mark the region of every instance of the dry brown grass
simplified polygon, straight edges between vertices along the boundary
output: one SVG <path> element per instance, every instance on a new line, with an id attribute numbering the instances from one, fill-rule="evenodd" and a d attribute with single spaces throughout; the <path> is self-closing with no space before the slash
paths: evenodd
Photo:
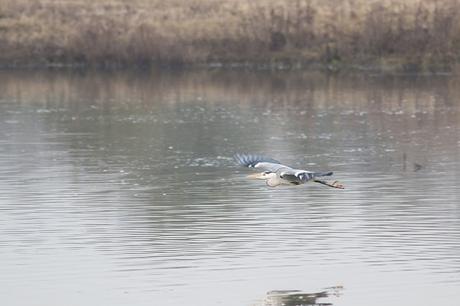
<path id="1" fill-rule="evenodd" d="M 266 66 L 271 67 L 299 67 L 311 63 L 320 63 L 333 68 L 341 65 L 392 66 L 404 69 L 436 69 L 452 67 L 460 59 L 460 2 L 456 0 L 423 1 L 419 0 L 342 0 L 235 0 L 231 1 L 209 0 L 133 0 L 128 3 L 121 0 L 0 0 L 0 64 L 4 66 L 48 66 L 53 65 L 132 66 L 202 64 Z"/>

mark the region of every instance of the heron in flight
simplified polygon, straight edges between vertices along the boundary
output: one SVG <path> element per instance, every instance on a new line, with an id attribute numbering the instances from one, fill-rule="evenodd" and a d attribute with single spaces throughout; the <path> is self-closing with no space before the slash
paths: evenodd
<path id="1" fill-rule="evenodd" d="M 236 154 L 234 157 L 237 162 L 241 165 L 250 168 L 260 169 L 262 172 L 257 173 L 247 176 L 250 178 L 264 180 L 269 187 L 274 187 L 282 185 L 300 185 L 311 181 L 313 182 L 322 184 L 333 188 L 344 189 L 344 186 L 337 181 L 330 182 L 319 179 L 323 177 L 330 176 L 334 173 L 332 172 L 313 172 L 299 169 L 295 169 L 282 164 L 278 161 L 261 155 L 245 154 Z"/>

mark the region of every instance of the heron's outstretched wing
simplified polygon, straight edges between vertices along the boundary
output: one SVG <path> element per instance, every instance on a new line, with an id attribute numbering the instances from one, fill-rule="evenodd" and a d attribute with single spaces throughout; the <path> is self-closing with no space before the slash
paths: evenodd
<path id="1" fill-rule="evenodd" d="M 299 185 L 303 183 L 302 179 L 298 176 L 297 176 L 293 173 L 288 173 L 281 171 L 280 176 L 280 178 L 289 182 L 290 183 L 295 185 Z"/>
<path id="2" fill-rule="evenodd" d="M 302 170 L 298 170 L 290 168 L 286 169 L 280 169 L 278 172 L 280 178 L 288 181 L 293 184 L 302 184 L 314 178 L 317 174 L 318 173 Z"/>
<path id="3" fill-rule="evenodd" d="M 290 168 L 285 169 L 283 168 L 278 171 L 280 178 L 281 178 L 286 180 L 293 184 L 300 184 L 305 183 L 309 181 L 318 177 L 330 176 L 333 175 L 333 172 L 314 172 L 303 170 L 298 170 Z"/>
<path id="4" fill-rule="evenodd" d="M 291 168 L 281 164 L 279 161 L 274 159 L 260 155 L 252 154 L 235 154 L 234 157 L 235 159 L 240 165 L 251 168 L 256 168 L 265 171 L 275 172 L 281 168 Z"/>

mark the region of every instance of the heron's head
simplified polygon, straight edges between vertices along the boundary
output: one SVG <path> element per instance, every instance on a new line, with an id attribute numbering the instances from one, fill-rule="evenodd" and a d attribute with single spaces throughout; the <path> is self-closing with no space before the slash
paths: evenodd
<path id="1" fill-rule="evenodd" d="M 276 176 L 276 173 L 275 173 L 268 171 L 264 171 L 264 172 L 248 175 L 248 178 L 255 179 L 263 180 L 267 180 L 271 178 Z"/>

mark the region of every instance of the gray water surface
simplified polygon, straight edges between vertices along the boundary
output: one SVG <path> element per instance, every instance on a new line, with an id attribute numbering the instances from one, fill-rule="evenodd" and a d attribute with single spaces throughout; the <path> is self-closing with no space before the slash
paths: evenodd
<path id="1" fill-rule="evenodd" d="M 318 298 L 317 303 L 332 303 L 337 306 L 460 305 L 460 78 L 449 76 L 330 76 L 317 73 L 173 72 L 140 73 L 10 72 L 0 72 L 0 297 L 3 305 L 33 306 L 148 305 L 246 306 L 268 304 L 267 292 L 284 293 L 280 290 L 319 292 L 340 288 L 340 293 Z M 335 172 L 334 178 L 346 185 L 345 191 L 312 183 L 304 186 L 269 189 L 263 182 L 246 180 L 250 171 L 237 167 L 231 157 L 236 152 L 263 153 L 296 167 Z"/>

